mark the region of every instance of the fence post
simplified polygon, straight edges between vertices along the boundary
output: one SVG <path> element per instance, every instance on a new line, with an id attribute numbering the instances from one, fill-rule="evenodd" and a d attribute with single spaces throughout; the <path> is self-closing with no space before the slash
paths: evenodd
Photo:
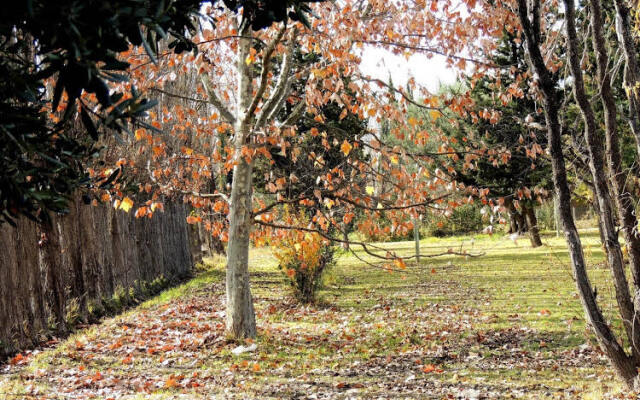
<path id="1" fill-rule="evenodd" d="M 420 239 L 419 228 L 419 224 L 421 220 L 421 216 L 417 216 L 419 217 L 413 219 L 414 231 L 415 252 L 416 258 L 418 265 L 420 262 Z"/>

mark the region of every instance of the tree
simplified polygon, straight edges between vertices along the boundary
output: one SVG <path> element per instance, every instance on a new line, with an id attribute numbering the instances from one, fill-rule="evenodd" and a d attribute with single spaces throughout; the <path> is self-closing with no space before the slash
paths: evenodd
<path id="1" fill-rule="evenodd" d="M 601 100 L 605 115 L 606 160 L 598 126 L 592 105 L 586 94 L 584 77 L 576 26 L 576 9 L 573 0 L 564 0 L 566 35 L 569 65 L 573 79 L 574 95 L 584 121 L 584 136 L 589 157 L 588 161 L 604 237 L 607 262 L 613 277 L 618 308 L 630 349 L 628 353 L 603 315 L 588 277 L 580 238 L 570 211 L 570 194 L 567 181 L 560 126 L 558 114 L 561 108 L 558 92 L 558 82 L 549 69 L 542 54 L 544 39 L 541 21 L 548 15 L 556 13 L 556 9 L 545 7 L 538 1 L 518 0 L 518 15 L 526 42 L 532 70 L 538 75 L 537 83 L 543 95 L 555 189 L 560 203 L 560 214 L 568 244 L 577 288 L 589 323 L 600 345 L 620 377 L 631 388 L 638 386 L 638 306 L 631 295 L 625 273 L 625 263 L 615 227 L 616 221 L 620 222 L 629 250 L 629 262 L 634 280 L 633 287 L 636 294 L 640 287 L 637 260 L 638 243 L 635 215 L 630 204 L 632 197 L 628 191 L 622 170 L 616 119 L 616 109 L 611 86 L 611 71 L 608 66 L 607 43 L 603 33 L 605 25 L 601 1 L 595 0 L 589 2 L 591 37 L 597 61 L 597 76 L 593 81 L 601 95 Z M 624 22 L 624 15 L 617 15 Z M 613 211 L 618 208 L 617 218 Z"/>
<path id="2" fill-rule="evenodd" d="M 550 166 L 544 154 L 546 146 L 541 132 L 535 97 L 527 93 L 530 81 L 527 76 L 527 69 L 524 53 L 524 45 L 517 34 L 505 31 L 498 47 L 490 57 L 497 68 L 496 74 L 482 77 L 476 80 L 469 79 L 467 85 L 471 87 L 469 95 L 473 102 L 465 117 L 454 118 L 454 124 L 449 123 L 447 119 L 437 119 L 440 128 L 455 141 L 451 144 L 456 156 L 448 158 L 455 171 L 455 176 L 466 185 L 490 190 L 490 196 L 499 200 L 509 212 L 512 233 L 529 232 L 533 248 L 541 245 L 535 212 L 536 203 L 546 197 L 551 183 L 547 178 L 550 171 Z M 491 151 L 493 156 L 476 158 L 472 155 Z M 498 96 L 495 92 L 506 87 L 504 95 Z"/>
<path id="3" fill-rule="evenodd" d="M 200 212 L 190 218 L 193 222 L 204 220 L 207 213 L 221 216 L 210 228 L 213 233 L 227 240 L 227 328 L 234 337 L 251 337 L 257 333 L 249 285 L 248 252 L 250 241 L 289 230 L 317 233 L 328 241 L 346 242 L 338 233 L 355 218 L 356 211 L 374 223 L 384 217 L 396 232 L 410 232 L 414 224 L 406 217 L 436 206 L 441 210 L 455 206 L 457 202 L 447 202 L 448 192 L 463 192 L 467 189 L 460 183 L 424 173 L 434 158 L 409 152 L 403 146 L 386 143 L 372 129 L 360 138 L 329 141 L 331 127 L 322 111 L 332 103 L 339 120 L 354 116 L 361 120 L 368 118 L 378 124 L 384 119 L 398 121 L 398 128 L 392 134 L 412 142 L 421 142 L 427 134 L 406 118 L 407 104 L 415 101 L 402 90 L 380 93 L 385 84 L 359 73 L 358 48 L 367 45 L 388 47 L 399 53 L 407 50 L 446 55 L 461 68 L 470 58 L 458 54 L 477 34 L 472 26 L 494 34 L 493 21 L 481 12 L 473 12 L 469 18 L 482 23 L 468 23 L 467 18 L 443 3 L 417 4 L 319 4 L 312 9 L 316 16 L 308 27 L 300 23 L 283 23 L 258 32 L 233 15 L 218 9 L 210 10 L 217 23 L 214 29 L 203 28 L 194 38 L 199 48 L 198 55 L 163 56 L 157 67 L 136 61 L 140 54 L 133 51 L 125 55 L 133 64 L 132 81 L 141 89 L 190 102 L 193 106 L 151 113 L 147 123 L 160 128 L 170 120 L 172 138 L 209 135 L 212 139 L 205 148 L 174 145 L 160 137 L 149 138 L 144 129 L 138 132 L 137 154 L 148 154 L 147 163 L 133 168 L 148 171 L 154 189 L 184 195 Z M 289 158 L 292 166 L 303 160 L 310 169 L 308 177 L 270 175 L 257 177 L 256 163 L 282 163 L 281 157 Z M 283 207 L 289 204 L 306 208 L 311 216 L 308 225 L 291 225 L 279 218 Z M 353 242 L 391 268 L 405 268 L 405 260 L 365 242 Z M 341 152 L 345 159 L 329 170 L 325 154 L 303 151 L 309 136 L 316 137 L 326 154 Z M 188 73 L 198 78 L 199 84 L 191 86 L 189 92 L 177 93 L 167 89 L 166 83 Z M 230 191 L 219 185 L 210 193 L 205 185 L 214 170 L 230 178 Z M 303 179 L 313 183 L 313 190 L 287 191 Z M 405 15 L 412 15 L 426 24 L 406 26 Z M 363 162 L 357 154 L 361 150 L 370 155 L 371 163 Z M 303 114 L 313 118 L 314 126 L 299 119 Z M 264 185 L 265 191 L 256 197 L 257 185 Z M 452 24 L 440 24 L 439 17 L 451 19 Z M 378 193 L 374 187 L 387 187 Z M 433 105 L 422 105 L 430 109 L 438 109 Z M 428 29 L 439 24 L 438 30 Z"/>
<path id="4" fill-rule="evenodd" d="M 11 221 L 21 214 L 39 220 L 47 219 L 47 211 L 64 212 L 69 194 L 88 181 L 82 164 L 97 152 L 95 141 L 102 130 L 122 132 L 129 131 L 128 123 L 144 124 L 142 117 L 155 103 L 141 97 L 133 86 L 119 92 L 110 91 L 110 83 L 123 82 L 129 64 L 118 57 L 118 53 L 127 50 L 129 46 L 144 46 L 149 57 L 155 62 L 158 39 L 169 39 L 169 50 L 179 53 L 196 48 L 188 37 L 194 33 L 196 20 L 200 13 L 202 0 L 147 1 L 143 0 L 94 1 L 65 0 L 56 2 L 44 1 L 15 2 L 6 5 L 0 21 L 0 127 L 0 221 Z M 289 18 L 306 20 L 307 0 L 266 2 L 224 0 L 225 5 L 234 11 L 243 10 L 243 17 L 255 30 Z M 71 129 L 76 112 L 85 129 Z"/>

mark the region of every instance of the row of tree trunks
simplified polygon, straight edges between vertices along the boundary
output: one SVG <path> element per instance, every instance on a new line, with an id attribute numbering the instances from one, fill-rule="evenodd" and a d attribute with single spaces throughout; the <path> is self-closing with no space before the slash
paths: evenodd
<path id="1" fill-rule="evenodd" d="M 574 80 L 574 96 L 579 107 L 585 124 L 585 137 L 590 160 L 589 165 L 595 188 L 594 195 L 598 202 L 608 264 L 613 276 L 616 290 L 616 297 L 628 334 L 631 334 L 632 327 L 630 323 L 634 318 L 633 305 L 629 295 L 628 282 L 624 273 L 624 264 L 622 252 L 616 229 L 616 219 L 614 211 L 612 198 L 609 188 L 609 181 L 606 174 L 603 151 L 604 147 L 600 136 L 597 130 L 597 123 L 587 95 L 585 89 L 581 66 L 579 46 L 575 24 L 575 8 L 572 0 L 564 0 L 567 8 L 567 44 L 569 55 L 569 64 Z"/>
<path id="2" fill-rule="evenodd" d="M 561 102 L 555 79 L 547 67 L 540 47 L 543 42 L 541 27 L 541 0 L 518 0 L 518 14 L 526 41 L 527 51 L 532 70 L 537 76 L 537 82 L 542 94 L 548 137 L 548 146 L 552 161 L 554 188 L 559 201 L 560 216 L 567 242 L 576 284 L 587 320 L 596 337 L 601 348 L 609 359 L 616 372 L 631 389 L 637 384 L 638 366 L 634 356 L 629 356 L 601 312 L 587 274 L 583 249 L 571 210 L 571 193 L 568 186 L 562 143 L 562 134 L 559 117 Z M 624 263 L 620 246 L 615 229 L 615 216 L 604 163 L 603 147 L 597 132 L 593 111 L 584 89 L 576 29 L 575 5 L 573 0 L 564 0 L 565 10 L 565 23 L 570 66 L 573 78 L 574 95 L 579 106 L 585 123 L 585 134 L 589 155 L 589 167 L 593 181 L 608 264 L 613 274 L 618 306 L 628 337 L 633 338 L 634 306 L 630 297 L 628 283 L 624 274 Z M 591 6 L 600 7 L 600 0 L 591 0 Z M 594 41 L 598 40 L 598 32 L 592 32 Z M 599 75 L 600 83 L 604 76 Z"/>
<path id="3" fill-rule="evenodd" d="M 0 259 L 0 356 L 35 345 L 53 334 L 58 335 L 66 333 L 74 322 L 87 321 L 89 307 L 100 307 L 120 288 L 131 288 L 161 276 L 168 278 L 182 278 L 190 273 L 192 262 L 186 218 L 187 212 L 184 204 L 166 203 L 164 212 L 156 212 L 152 218 L 135 218 L 132 213 L 116 210 L 107 205 L 91 206 L 78 200 L 70 204 L 70 215 L 53 217 L 51 225 L 41 226 L 25 218 L 19 220 L 15 228 L 7 224 L 0 226 L 0 245 L 2 252 Z"/>
<path id="4" fill-rule="evenodd" d="M 631 320 L 626 324 L 628 337 L 636 364 L 640 364 L 640 319 L 636 316 L 640 306 L 640 299 L 637 294 L 640 283 L 640 238 L 637 234 L 637 222 L 634 200 L 629 190 L 625 172 L 622 165 L 622 159 L 616 119 L 617 111 L 611 84 L 611 75 L 608 67 L 609 59 L 604 37 L 604 19 L 600 0 L 591 0 L 591 19 L 593 44 L 596 55 L 598 78 L 602 104 L 605 111 L 605 133 L 608 167 L 619 221 L 627 247 L 629 260 L 636 290 L 633 299 L 630 295 L 627 301 L 635 303 L 628 305 L 633 308 Z"/>

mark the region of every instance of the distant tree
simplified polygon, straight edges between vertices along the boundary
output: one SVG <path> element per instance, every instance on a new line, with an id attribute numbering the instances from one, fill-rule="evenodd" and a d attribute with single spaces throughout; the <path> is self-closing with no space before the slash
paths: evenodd
<path id="1" fill-rule="evenodd" d="M 497 198 L 509 211 L 512 233 L 529 232 L 532 246 L 537 247 L 541 245 L 535 210 L 535 206 L 551 187 L 549 162 L 545 155 L 546 143 L 542 117 L 537 112 L 536 99 L 527 93 L 530 81 L 526 74 L 527 69 L 523 45 L 518 34 L 506 32 L 491 59 L 497 68 L 496 74 L 485 76 L 475 81 L 468 80 L 467 85 L 472 86 L 469 95 L 473 102 L 464 116 L 438 119 L 438 124 L 448 136 L 454 139 L 451 145 L 457 157 L 449 157 L 450 164 L 455 170 L 455 177 L 469 186 L 490 190 L 490 197 Z M 488 157 L 468 157 L 477 154 L 489 154 Z M 504 90 L 505 95 L 496 95 Z"/>

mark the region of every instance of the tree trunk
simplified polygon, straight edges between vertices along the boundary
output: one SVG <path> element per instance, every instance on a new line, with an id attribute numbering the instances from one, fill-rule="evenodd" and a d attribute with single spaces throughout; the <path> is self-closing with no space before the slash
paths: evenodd
<path id="1" fill-rule="evenodd" d="M 591 203 L 594 211 L 596 215 L 596 219 L 598 227 L 598 230 L 601 244 L 603 247 L 606 241 L 603 228 L 600 210 L 598 203 L 598 201 L 594 198 Z"/>
<path id="2" fill-rule="evenodd" d="M 342 246 L 344 248 L 342 249 L 349 250 L 349 239 L 348 234 L 346 226 L 342 232 L 343 240 Z"/>
<path id="3" fill-rule="evenodd" d="M 234 158 L 235 162 L 231 193 L 229 219 L 229 242 L 227 252 L 226 293 L 227 302 L 226 327 L 228 332 L 235 338 L 251 338 L 256 336 L 256 329 L 255 316 L 250 288 L 248 266 L 248 258 L 252 220 L 252 178 L 253 168 L 252 161 L 248 161 L 242 150 L 250 138 L 252 116 L 245 115 L 252 98 L 252 80 L 251 71 L 246 64 L 245 60 L 249 53 L 251 44 L 251 28 L 247 25 L 239 32 L 238 56 L 237 60 L 238 76 L 238 103 L 234 137 Z"/>
<path id="4" fill-rule="evenodd" d="M 603 24 L 602 8 L 600 0 L 591 0 L 591 17 L 592 35 L 598 68 L 598 81 L 600 85 L 601 100 L 605 111 L 606 145 L 610 175 L 620 223 L 628 251 L 630 265 L 633 276 L 635 292 L 634 311 L 632 319 L 629 339 L 632 344 L 632 348 L 636 363 L 640 363 L 640 320 L 636 314 L 640 307 L 640 255 L 640 238 L 637 234 L 636 229 L 638 223 L 635 213 L 635 207 L 632 196 L 627 187 L 627 181 L 622 164 L 616 120 L 617 113 L 615 101 L 611 86 L 611 78 L 608 68 L 609 61 L 603 31 Z"/>
<path id="5" fill-rule="evenodd" d="M 518 14 L 526 40 L 527 51 L 533 70 L 538 76 L 538 84 L 543 95 L 544 109 L 548 138 L 548 146 L 552 162 L 554 188 L 558 197 L 560 216 L 568 245 L 574 277 L 586 317 L 602 349 L 607 355 L 616 371 L 627 385 L 632 386 L 638 373 L 634 362 L 627 355 L 604 318 L 599 308 L 587 274 L 582 245 L 571 211 L 571 196 L 567 179 L 559 120 L 560 97 L 557 91 L 555 82 L 550 71 L 548 70 L 540 49 L 541 38 L 540 25 L 540 1 L 535 1 L 531 11 L 526 0 L 518 0 Z M 567 9 L 570 9 L 567 16 L 568 24 L 573 25 L 573 40 L 575 36 L 573 1 L 566 0 Z"/>
<path id="6" fill-rule="evenodd" d="M 514 203 L 510 200 L 507 205 L 508 207 L 510 219 L 510 233 L 514 233 L 521 234 L 528 231 L 527 223 L 523 212 L 518 211 Z"/>
<path id="7" fill-rule="evenodd" d="M 416 260 L 419 265 L 420 262 L 420 234 L 419 232 L 420 226 L 419 222 L 421 221 L 417 218 L 414 218 L 413 222 L 414 224 L 414 234 L 415 252 Z"/>
<path id="8" fill-rule="evenodd" d="M 518 229 L 515 214 L 510 209 L 509 211 L 509 229 L 508 233 L 512 234 L 518 232 Z"/>
<path id="9" fill-rule="evenodd" d="M 235 338 L 255 337 L 256 333 L 255 317 L 249 281 L 248 262 L 249 244 L 251 224 L 252 166 L 242 157 L 240 163 L 235 166 L 231 197 L 229 236 L 229 243 L 227 253 L 227 274 L 226 278 L 227 312 L 226 321 L 228 330 Z"/>
<path id="10" fill-rule="evenodd" d="M 538 225 L 534 207 L 532 206 L 523 206 L 523 213 L 526 219 L 529 228 L 528 230 L 532 247 L 534 248 L 542 246 L 541 238 L 540 238 Z"/>
<path id="11" fill-rule="evenodd" d="M 629 102 L 629 124 L 636 142 L 636 150 L 640 155 L 640 98 L 637 85 L 640 74 L 637 57 L 637 49 L 631 32 L 630 11 L 626 0 L 615 0 L 616 16 L 616 30 L 618 35 L 619 41 L 622 45 L 625 56 L 625 61 L 624 84 Z"/>
<path id="12" fill-rule="evenodd" d="M 565 0 L 565 5 L 567 9 L 567 44 L 569 56 L 569 65 L 574 81 L 574 96 L 579 106 L 585 125 L 585 137 L 590 158 L 589 165 L 595 189 L 595 194 L 600 210 L 608 264 L 613 276 L 616 298 L 627 336 L 631 342 L 633 336 L 634 306 L 631 300 L 628 282 L 624 270 L 624 262 L 616 228 L 612 197 L 610 193 L 604 165 L 603 144 L 598 132 L 594 113 L 586 93 L 583 80 L 575 22 L 574 0 Z M 598 28 L 592 26 L 592 30 Z"/>

